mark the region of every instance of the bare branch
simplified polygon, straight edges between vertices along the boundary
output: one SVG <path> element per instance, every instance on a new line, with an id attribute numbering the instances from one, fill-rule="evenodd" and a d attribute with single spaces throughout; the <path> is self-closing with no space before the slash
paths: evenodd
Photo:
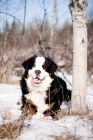
<path id="1" fill-rule="evenodd" d="M 8 13 L 0 12 L 2 14 L 4 14 L 12 17 L 17 20 L 20 24 L 22 26 L 23 26 L 19 19 L 14 16 L 13 15 Z"/>

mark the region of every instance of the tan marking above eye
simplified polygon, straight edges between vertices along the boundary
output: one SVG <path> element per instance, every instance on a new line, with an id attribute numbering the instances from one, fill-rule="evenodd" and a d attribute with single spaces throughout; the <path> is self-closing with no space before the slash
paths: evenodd
<path id="1" fill-rule="evenodd" d="M 31 77 L 29 76 L 31 75 L 27 74 L 27 78 Z"/>
<path id="2" fill-rule="evenodd" d="M 44 63 L 41 65 L 44 66 L 46 64 Z"/>
<path id="3" fill-rule="evenodd" d="M 51 76 L 51 73 L 48 74 Z"/>

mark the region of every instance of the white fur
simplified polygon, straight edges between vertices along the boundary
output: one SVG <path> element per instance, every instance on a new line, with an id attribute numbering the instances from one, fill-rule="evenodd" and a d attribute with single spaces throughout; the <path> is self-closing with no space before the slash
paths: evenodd
<path id="1" fill-rule="evenodd" d="M 44 64 L 45 60 L 45 58 L 43 57 L 38 57 L 40 56 L 36 57 L 35 66 L 31 69 L 29 71 L 29 75 L 33 76 L 32 77 L 32 78 L 36 78 L 35 70 L 40 70 L 41 72 L 40 76 L 38 77 L 41 79 L 43 79 L 46 75 L 47 77 L 47 74 L 45 70 L 43 69 L 42 65 Z"/>
<path id="2" fill-rule="evenodd" d="M 27 83 L 27 85 L 29 89 L 30 92 L 35 91 L 33 92 L 37 92 L 37 91 L 42 93 L 43 92 L 47 91 L 50 86 L 51 86 L 51 82 L 54 80 L 50 78 L 52 77 L 49 76 L 49 74 L 47 74 L 44 80 L 45 81 L 41 81 L 43 82 L 37 86 L 38 85 L 32 85 L 31 82 L 32 77 L 31 76 L 27 79 L 25 79 Z"/>
<path id="3" fill-rule="evenodd" d="M 31 69 L 28 71 L 29 75 L 29 78 L 25 79 L 27 83 L 27 85 L 29 89 L 29 94 L 25 95 L 27 98 L 28 99 L 30 99 L 33 103 L 34 101 L 34 103 L 37 107 L 38 112 L 44 112 L 47 108 L 48 110 L 48 104 L 45 104 L 46 92 L 49 88 L 51 86 L 51 82 L 54 80 L 49 76 L 49 73 L 44 70 L 42 66 L 45 61 L 45 58 L 43 57 L 37 57 L 35 62 L 35 66 Z M 41 79 L 46 78 L 39 84 L 31 84 L 32 78 L 36 78 L 35 70 L 40 70 L 41 72 L 40 76 L 38 77 Z"/>
<path id="4" fill-rule="evenodd" d="M 39 55 L 36 59 L 35 64 L 35 66 L 31 69 L 28 71 L 29 77 L 30 78 L 25 79 L 27 83 L 28 88 L 29 86 L 29 91 L 32 92 L 32 91 L 37 92 L 37 91 L 40 92 L 46 92 L 47 89 L 48 91 L 49 86 L 50 88 L 51 83 L 53 80 L 49 75 L 49 73 L 44 70 L 42 66 L 44 64 L 45 60 L 45 58 L 43 57 L 39 57 Z M 33 84 L 35 85 L 31 84 L 32 79 L 35 78 L 36 78 L 35 70 L 40 70 L 41 72 L 39 78 L 41 79 L 46 78 L 39 84 Z"/>
<path id="5" fill-rule="evenodd" d="M 34 103 L 37 107 L 37 111 L 42 113 L 46 110 L 48 109 L 48 104 L 44 104 L 46 103 L 44 101 L 46 97 L 46 93 L 30 92 L 32 93 L 30 93 L 26 95 L 25 95 L 27 99 L 29 99 L 34 102 Z"/>

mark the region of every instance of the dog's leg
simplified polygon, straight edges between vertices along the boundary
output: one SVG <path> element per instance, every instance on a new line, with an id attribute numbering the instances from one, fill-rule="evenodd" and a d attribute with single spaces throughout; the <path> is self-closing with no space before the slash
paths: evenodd
<path id="1" fill-rule="evenodd" d="M 37 107 L 31 100 L 27 99 L 25 99 L 25 104 L 22 108 L 23 115 L 24 113 L 27 117 L 29 114 L 32 116 L 37 112 Z"/>
<path id="2" fill-rule="evenodd" d="M 49 110 L 52 110 L 53 106 L 54 108 L 55 102 L 53 102 L 50 104 L 49 105 L 48 109 L 44 111 L 45 116 L 51 116 L 51 111 Z"/>

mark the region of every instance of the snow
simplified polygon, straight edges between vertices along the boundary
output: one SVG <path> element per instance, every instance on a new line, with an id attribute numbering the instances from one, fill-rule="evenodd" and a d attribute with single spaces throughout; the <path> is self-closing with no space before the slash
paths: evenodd
<path id="1" fill-rule="evenodd" d="M 51 117 L 44 117 L 43 114 L 38 113 L 33 116 L 33 117 L 29 119 L 29 118 L 24 121 L 25 125 L 24 129 L 22 131 L 21 135 L 16 138 L 16 140 L 52 140 L 56 139 L 52 136 L 61 136 L 65 139 L 67 135 L 74 135 L 81 138 L 83 140 L 93 140 L 93 134 L 91 130 L 93 129 L 93 123 L 92 121 L 88 119 L 88 115 L 80 117 L 81 116 L 74 116 L 70 115 L 62 117 L 61 119 L 53 121 Z M 6 123 L 12 121 L 16 119 L 18 119 L 21 114 L 21 109 L 20 111 L 21 106 L 19 105 L 17 105 L 18 100 L 21 99 L 21 92 L 20 87 L 19 85 L 3 84 L 4 83 L 0 84 L 0 124 Z M 93 115 L 93 86 L 91 86 L 87 88 L 87 95 L 86 99 L 88 108 L 91 110 L 89 115 Z M 71 82 L 72 76 L 68 75 L 67 75 L 66 75 Z M 6 116 L 8 117 L 5 117 Z"/>
<path id="2" fill-rule="evenodd" d="M 67 135 L 69 133 L 74 135 L 75 134 L 80 136 L 84 138 L 87 138 L 92 137 L 91 130 L 90 132 L 91 128 L 92 127 L 87 126 L 89 125 L 87 124 L 81 120 L 77 117 L 66 117 L 62 118 L 63 119 L 56 121 L 46 120 L 38 119 L 40 120 L 36 119 L 31 119 L 33 120 L 28 123 L 31 125 L 29 132 L 29 134 L 33 134 L 33 130 L 35 134 L 34 139 L 38 136 L 42 137 L 43 139 L 44 134 L 47 134 L 48 136 L 51 135 L 61 136 L 61 135 L 65 137 L 65 135 Z M 19 138 L 23 140 L 27 139 L 25 137 L 25 135 L 28 135 L 28 129 L 26 133 L 26 130 L 25 133 L 22 134 Z M 28 136 L 28 139 L 30 139 L 30 136 Z M 39 138 L 40 137 L 36 138 L 39 139 Z"/>
<path id="3" fill-rule="evenodd" d="M 89 108 L 92 110 L 93 110 L 93 85 L 91 85 L 91 86 L 87 88 L 87 98 L 86 99 L 88 107 Z"/>
<path id="4" fill-rule="evenodd" d="M 2 121 L 1 120 L 3 120 L 2 117 L 3 116 L 7 114 L 5 113 L 11 112 L 9 113 L 11 116 L 11 120 L 13 120 L 17 118 L 21 115 L 21 111 L 18 109 L 21 107 L 17 106 L 18 99 L 22 98 L 21 97 L 21 91 L 19 86 L 17 85 L 0 84 L 0 115 L 1 113 L 0 117 L 0 124 Z"/>

